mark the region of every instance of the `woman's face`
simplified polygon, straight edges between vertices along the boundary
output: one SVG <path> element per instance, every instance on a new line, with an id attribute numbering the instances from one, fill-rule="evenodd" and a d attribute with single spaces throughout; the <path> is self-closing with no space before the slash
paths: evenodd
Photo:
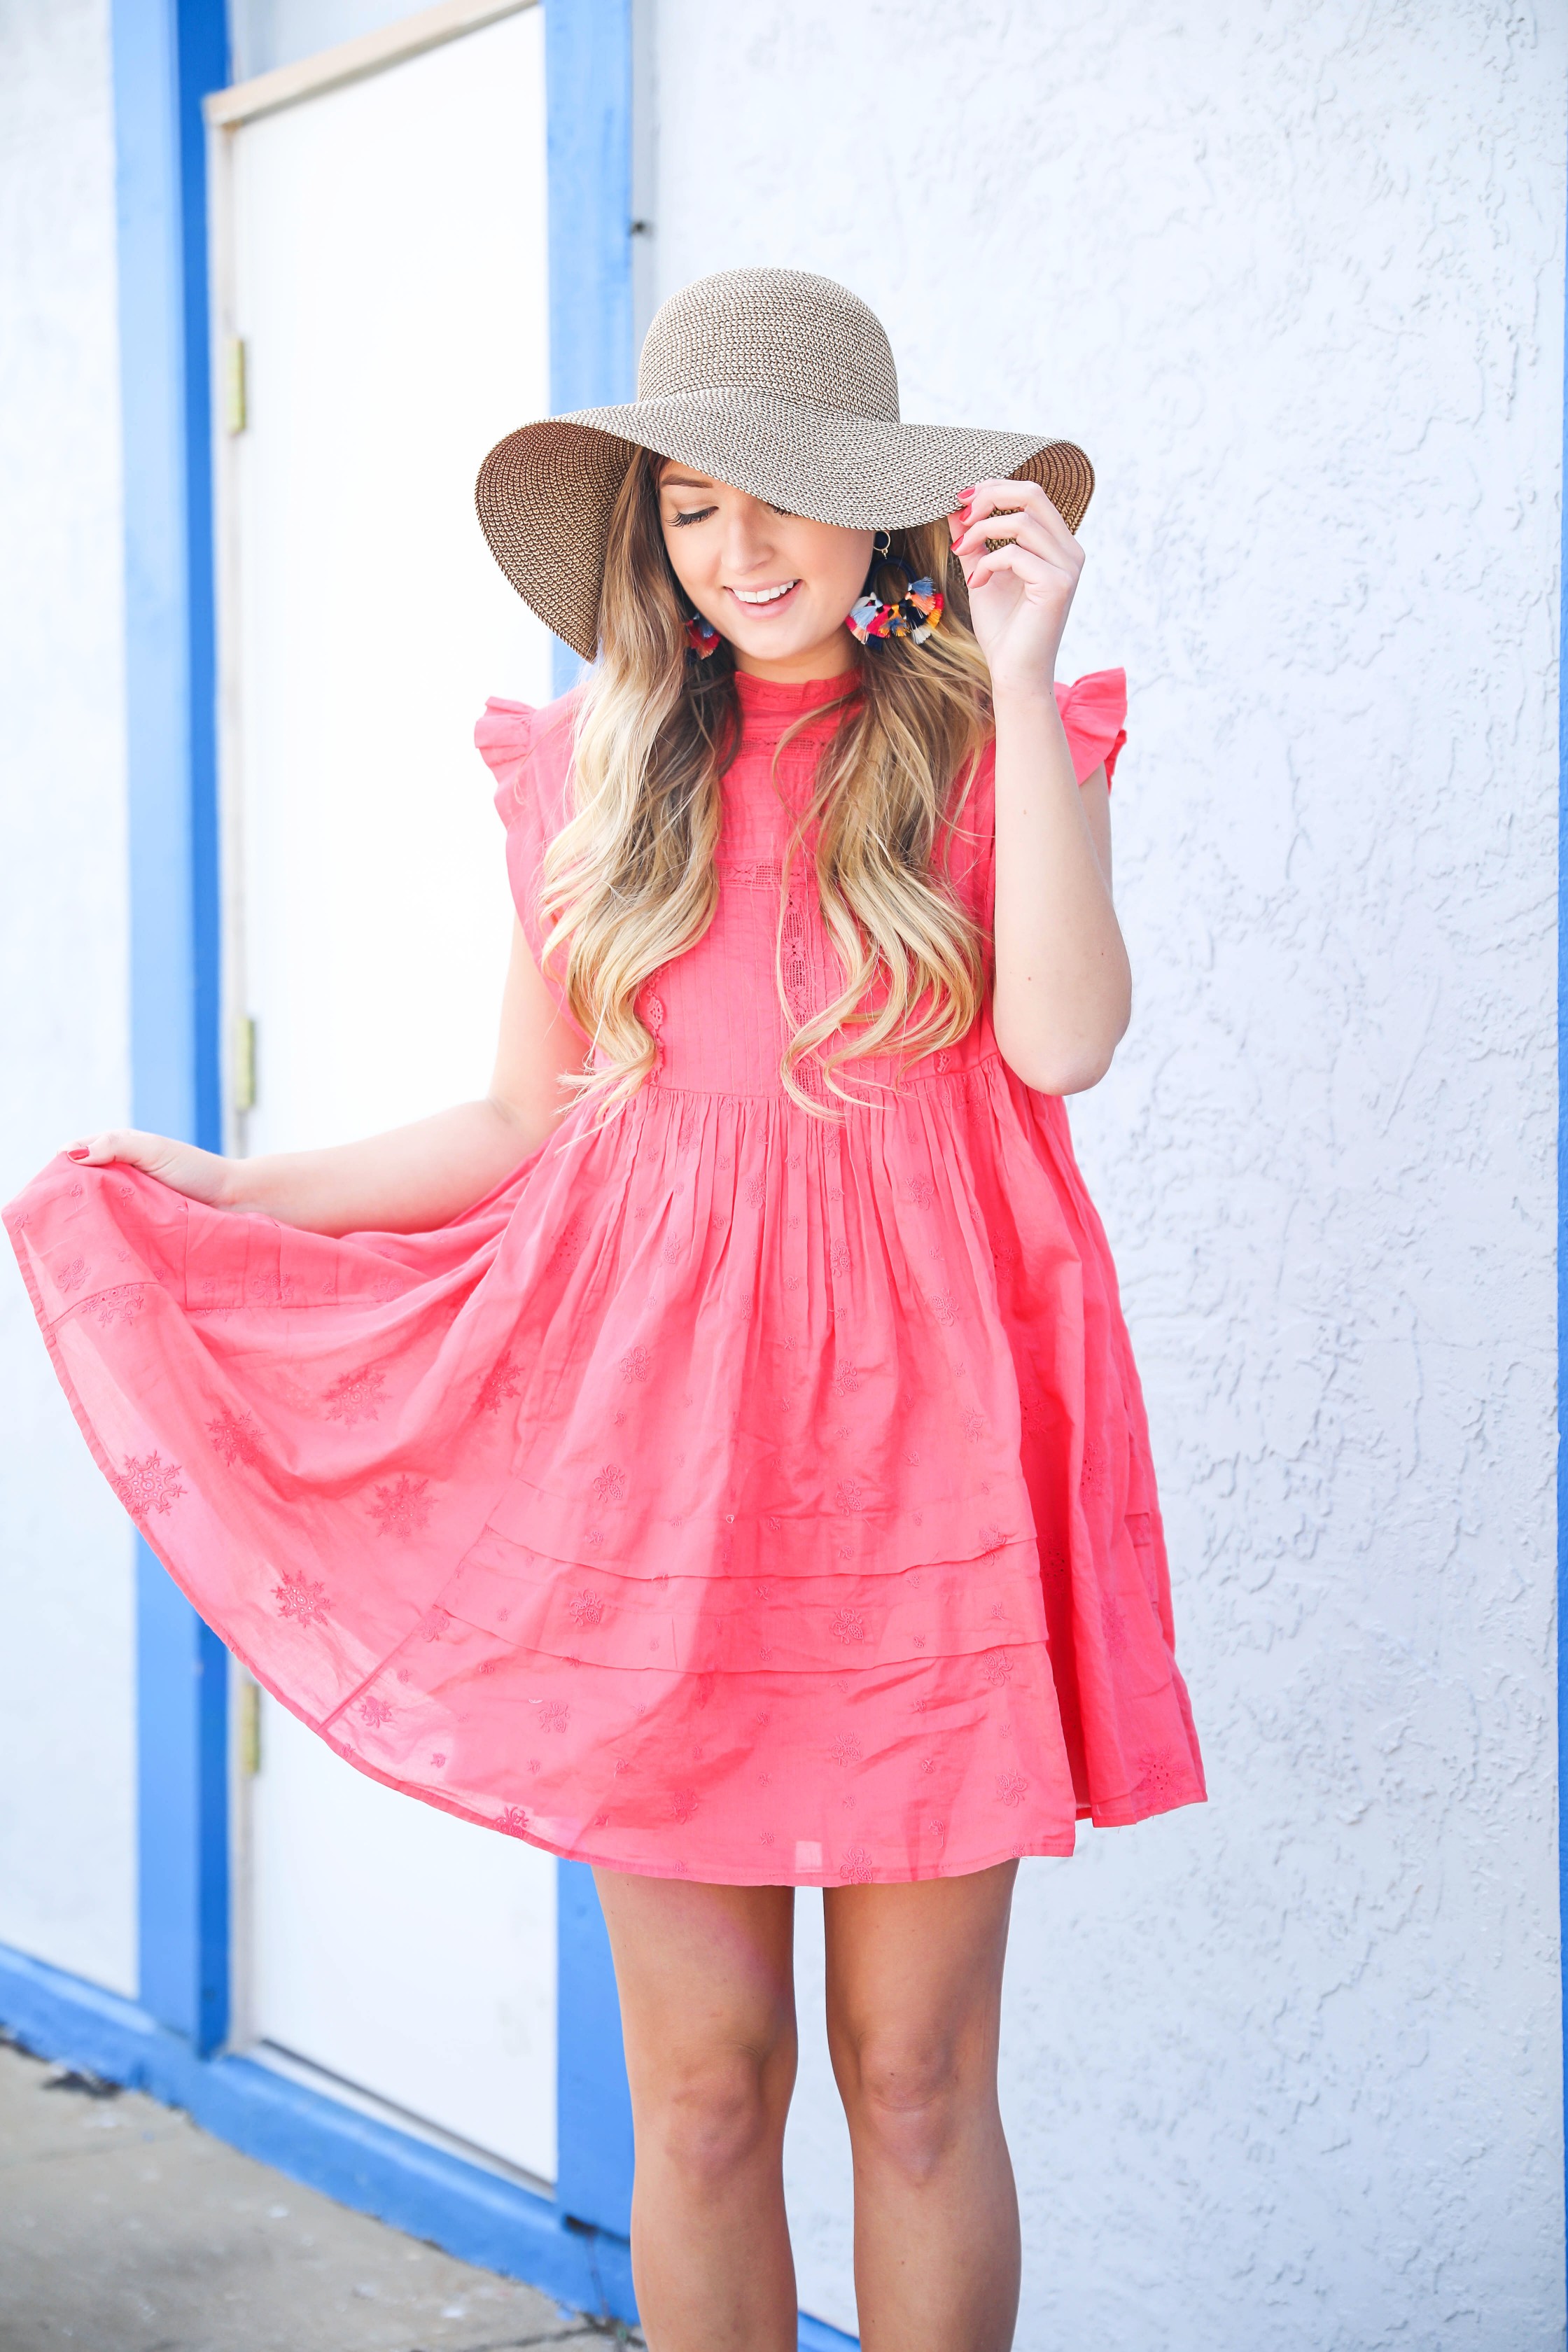
<path id="1" fill-rule="evenodd" d="M 731 643 L 738 668 L 786 682 L 839 675 L 854 665 L 856 647 L 844 621 L 862 590 L 871 558 L 873 533 L 816 522 L 786 513 L 677 461 L 666 460 L 658 482 L 664 538 L 677 578 L 694 607 Z"/>

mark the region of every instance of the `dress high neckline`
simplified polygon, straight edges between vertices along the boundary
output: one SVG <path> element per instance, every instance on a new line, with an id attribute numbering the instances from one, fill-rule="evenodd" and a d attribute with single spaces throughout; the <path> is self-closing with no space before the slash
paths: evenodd
<path id="1" fill-rule="evenodd" d="M 835 677 L 785 684 L 737 669 L 735 682 L 742 709 L 747 717 L 769 718 L 776 716 L 790 721 L 808 711 L 858 691 L 858 675 L 854 669 Z"/>
<path id="2" fill-rule="evenodd" d="M 766 751 L 792 729 L 800 726 L 799 741 L 808 748 L 818 748 L 837 724 L 843 700 L 859 694 L 859 678 L 853 671 L 836 677 L 784 684 L 737 670 L 734 675 L 742 725 L 742 751 Z"/>

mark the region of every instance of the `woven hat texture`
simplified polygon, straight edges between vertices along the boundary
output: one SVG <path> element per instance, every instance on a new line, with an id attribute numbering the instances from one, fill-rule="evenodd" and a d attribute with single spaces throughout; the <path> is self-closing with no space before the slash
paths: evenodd
<path id="1" fill-rule="evenodd" d="M 506 436 L 485 458 L 475 490 L 479 520 L 499 565 L 532 611 L 587 660 L 596 653 L 605 548 L 614 503 L 637 448 L 647 448 L 803 517 L 853 528 L 890 529 L 925 524 L 951 512 L 961 491 L 981 479 L 1010 477 L 1038 481 L 1075 531 L 1092 495 L 1093 471 L 1081 449 L 1051 436 L 902 424 L 894 357 L 882 326 L 867 304 L 832 279 L 802 271 L 761 268 L 731 270 L 696 281 L 666 301 L 651 323 L 640 354 L 637 401 L 534 422 Z"/>

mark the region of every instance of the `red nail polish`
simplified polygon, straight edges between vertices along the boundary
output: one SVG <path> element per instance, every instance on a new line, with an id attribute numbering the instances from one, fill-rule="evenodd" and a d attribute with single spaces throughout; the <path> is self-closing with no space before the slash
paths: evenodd
<path id="1" fill-rule="evenodd" d="M 88 1155 L 88 1147 L 74 1147 L 68 1149 L 65 1155 L 74 1160 L 81 1160 L 86 1159 Z"/>

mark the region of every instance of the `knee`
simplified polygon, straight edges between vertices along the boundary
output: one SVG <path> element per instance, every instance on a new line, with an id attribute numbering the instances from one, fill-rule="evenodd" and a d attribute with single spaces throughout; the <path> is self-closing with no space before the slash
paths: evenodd
<path id="1" fill-rule="evenodd" d="M 907 2038 L 875 2031 L 852 2043 L 847 2068 L 841 2069 L 846 2105 L 858 2158 L 887 2167 L 917 2184 L 933 2177 L 962 2131 L 977 2093 L 955 2043 L 944 2038 Z"/>
<path id="2" fill-rule="evenodd" d="M 739 2049 L 691 2054 L 665 2064 L 642 2122 L 656 2140 L 662 2160 L 679 2174 L 690 2190 L 702 2194 L 720 2189 L 760 2153 L 782 2142 L 790 2084 L 782 2078 L 777 2053 Z"/>

